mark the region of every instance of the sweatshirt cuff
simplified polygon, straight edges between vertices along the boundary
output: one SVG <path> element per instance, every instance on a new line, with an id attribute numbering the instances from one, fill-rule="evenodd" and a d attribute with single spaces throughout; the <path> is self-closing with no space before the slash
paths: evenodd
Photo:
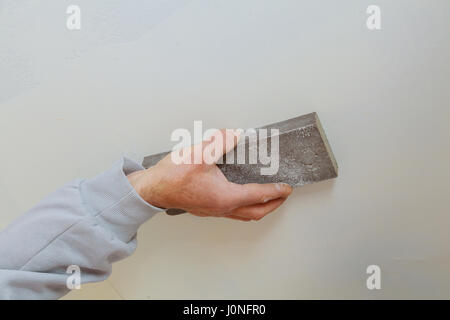
<path id="1" fill-rule="evenodd" d="M 124 157 L 118 161 L 108 170 L 93 178 L 85 180 L 81 183 L 80 188 L 82 199 L 85 205 L 89 207 L 93 214 L 102 220 L 117 235 L 124 241 L 130 241 L 136 233 L 138 227 L 158 212 L 165 211 L 162 209 L 154 206 L 148 203 L 140 196 L 129 182 L 127 175 L 133 172 L 144 169 L 142 166 L 131 160 Z"/>

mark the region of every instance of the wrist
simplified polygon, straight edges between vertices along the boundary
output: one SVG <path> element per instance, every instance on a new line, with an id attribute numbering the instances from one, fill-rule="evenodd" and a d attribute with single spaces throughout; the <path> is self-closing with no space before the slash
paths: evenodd
<path id="1" fill-rule="evenodd" d="M 164 209 L 166 207 L 160 199 L 158 199 L 156 190 L 155 186 L 158 184 L 153 174 L 151 168 L 148 169 L 136 171 L 126 176 L 131 185 L 136 191 L 142 199 L 151 205 L 157 207 Z"/>
<path id="2" fill-rule="evenodd" d="M 126 176 L 128 180 L 131 185 L 141 197 L 142 198 L 145 200 L 144 192 L 141 180 L 142 180 L 142 175 L 145 170 L 139 170 L 129 174 Z"/>

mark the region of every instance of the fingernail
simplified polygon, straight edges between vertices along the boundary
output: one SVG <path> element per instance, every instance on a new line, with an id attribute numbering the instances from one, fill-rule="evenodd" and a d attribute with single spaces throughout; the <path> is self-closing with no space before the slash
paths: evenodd
<path id="1" fill-rule="evenodd" d="M 279 182 L 280 183 L 276 183 L 276 186 L 277 190 L 281 191 L 283 187 L 288 189 L 288 190 L 292 191 L 292 187 L 288 184 Z"/>

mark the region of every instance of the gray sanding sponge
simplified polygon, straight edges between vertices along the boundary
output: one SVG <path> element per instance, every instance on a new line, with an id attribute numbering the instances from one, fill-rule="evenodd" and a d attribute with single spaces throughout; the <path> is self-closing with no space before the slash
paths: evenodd
<path id="1" fill-rule="evenodd" d="M 226 163 L 225 157 L 223 163 L 218 165 L 221 170 L 229 181 L 242 184 L 249 183 L 266 183 L 283 182 L 295 187 L 337 177 L 338 173 L 338 167 L 334 156 L 317 114 L 315 112 L 304 115 L 283 121 L 267 125 L 259 129 L 267 129 L 266 145 L 270 148 L 272 138 L 270 129 L 278 129 L 279 149 L 279 164 L 277 172 L 272 175 L 261 175 L 261 169 L 268 166 L 260 163 L 251 164 L 247 161 L 243 164 L 237 164 L 237 156 L 234 156 L 234 163 Z M 164 152 L 145 157 L 142 164 L 146 168 L 153 166 L 160 160 L 170 152 Z M 240 138 L 239 144 L 245 144 L 245 152 L 248 160 L 249 150 L 252 146 L 249 139 L 244 139 Z"/>

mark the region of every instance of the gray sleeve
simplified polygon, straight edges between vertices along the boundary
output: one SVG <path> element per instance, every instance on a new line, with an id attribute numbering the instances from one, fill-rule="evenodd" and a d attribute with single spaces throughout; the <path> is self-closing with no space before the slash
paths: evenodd
<path id="1" fill-rule="evenodd" d="M 69 292 L 67 282 L 75 265 L 80 271 L 81 283 L 101 281 L 107 278 L 111 271 L 111 264 L 128 256 L 135 250 L 137 228 L 161 209 L 151 206 L 142 199 L 128 181 L 125 175 L 144 168 L 128 159 L 123 158 L 107 171 L 91 179 L 73 181 L 56 191 L 20 217 L 0 233 L 0 299 L 56 299 Z"/>

